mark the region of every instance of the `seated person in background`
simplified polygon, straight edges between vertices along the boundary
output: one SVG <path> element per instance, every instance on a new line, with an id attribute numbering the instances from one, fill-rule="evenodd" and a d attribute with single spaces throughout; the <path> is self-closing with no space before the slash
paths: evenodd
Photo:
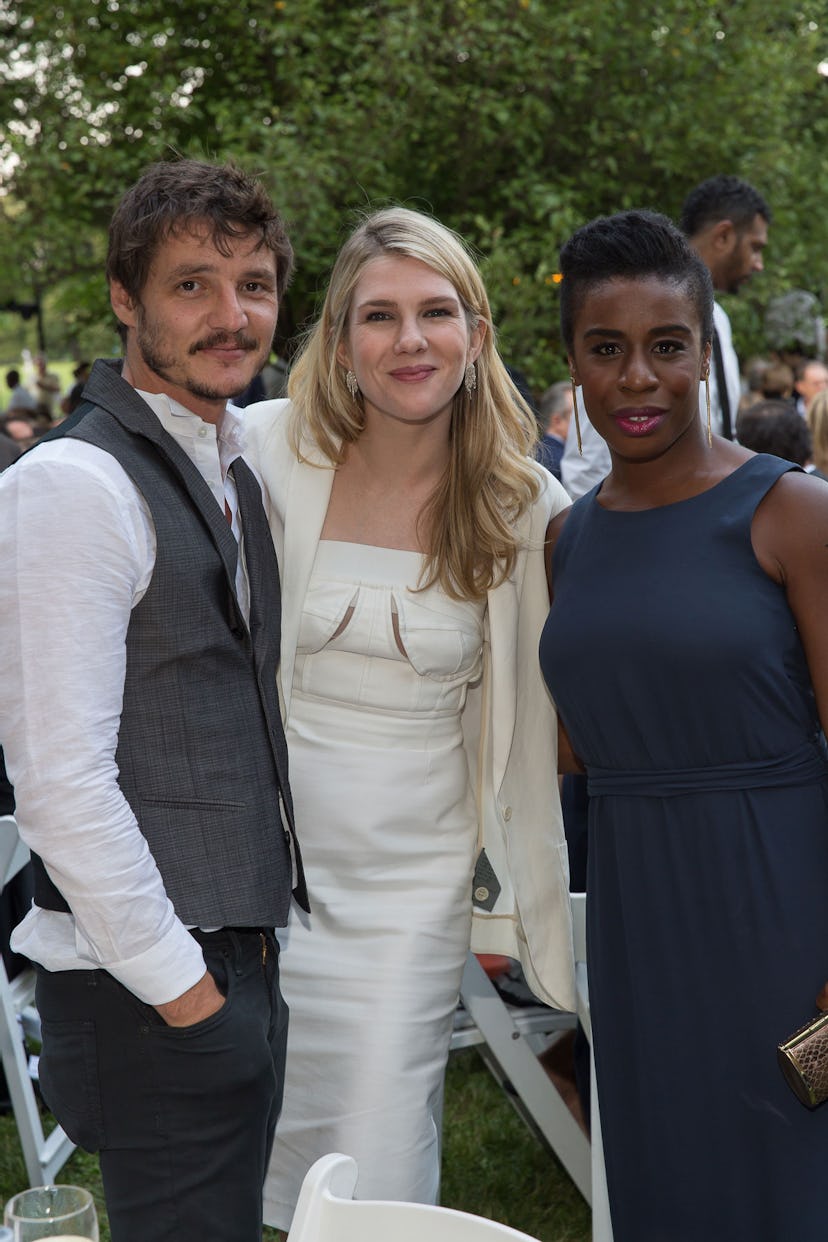
<path id="1" fill-rule="evenodd" d="M 748 410 L 739 414 L 736 426 L 737 439 L 741 445 L 758 453 L 768 453 L 794 463 L 804 468 L 811 460 L 811 435 L 807 425 L 790 402 L 781 400 L 768 400 L 757 403 Z"/>

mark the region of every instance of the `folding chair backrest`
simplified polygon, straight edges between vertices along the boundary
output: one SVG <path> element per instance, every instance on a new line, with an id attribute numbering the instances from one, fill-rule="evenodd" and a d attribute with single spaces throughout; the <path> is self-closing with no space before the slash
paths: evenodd
<path id="1" fill-rule="evenodd" d="M 538 1242 L 528 1235 L 492 1220 L 445 1208 L 413 1203 L 378 1201 L 355 1201 L 351 1199 L 356 1183 L 358 1171 L 354 1159 L 340 1154 L 330 1154 L 317 1161 L 308 1172 L 302 1186 L 288 1242 Z"/>

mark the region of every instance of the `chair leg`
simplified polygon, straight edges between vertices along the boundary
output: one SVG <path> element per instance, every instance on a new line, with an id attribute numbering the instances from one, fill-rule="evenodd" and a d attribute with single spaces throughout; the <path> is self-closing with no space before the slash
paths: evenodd
<path id="1" fill-rule="evenodd" d="M 461 985 L 462 1003 L 485 1040 L 480 1052 L 499 1081 L 507 1080 L 513 1088 L 515 1105 L 553 1150 L 586 1200 L 590 1203 L 590 1144 L 546 1074 L 527 1041 L 514 1024 L 506 1007 L 474 955 L 469 953 Z"/>
<path id="2" fill-rule="evenodd" d="M 0 960 L 0 1051 L 23 1154 L 29 1185 L 36 1186 L 53 1182 L 57 1173 L 74 1150 L 74 1145 L 59 1125 L 46 1137 L 43 1131 L 37 1099 L 29 1073 L 25 1049 L 9 982 L 4 966 Z"/>

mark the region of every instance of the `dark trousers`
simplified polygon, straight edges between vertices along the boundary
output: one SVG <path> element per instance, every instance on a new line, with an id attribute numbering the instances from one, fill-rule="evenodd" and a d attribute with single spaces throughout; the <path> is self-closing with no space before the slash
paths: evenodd
<path id="1" fill-rule="evenodd" d="M 206 964 L 227 1000 L 220 1011 L 204 1021 L 187 1028 L 169 1028 L 152 1007 L 143 1003 L 105 971 L 38 972 L 37 1003 L 44 1032 L 39 1076 L 44 1097 L 69 1136 L 88 1151 L 100 1151 L 100 1161 L 113 1242 L 260 1242 L 262 1230 L 262 1189 L 281 1103 L 287 1027 L 287 1008 L 278 987 L 278 948 L 272 933 L 224 930 L 211 933 L 193 933 L 203 946 Z"/>

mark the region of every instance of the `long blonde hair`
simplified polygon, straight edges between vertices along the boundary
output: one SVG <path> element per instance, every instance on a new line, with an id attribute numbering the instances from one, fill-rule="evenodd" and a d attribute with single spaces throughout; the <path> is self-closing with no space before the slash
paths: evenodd
<path id="1" fill-rule="evenodd" d="M 824 474 L 828 474 L 828 391 L 822 391 L 817 394 L 812 401 L 807 413 L 807 420 L 811 431 L 812 441 L 812 459 L 816 468 Z"/>
<path id="2" fill-rule="evenodd" d="M 404 207 L 391 207 L 368 215 L 344 244 L 335 263 L 319 320 L 311 329 L 291 373 L 288 390 L 293 406 L 292 445 L 302 460 L 302 441 L 308 436 L 332 465 L 342 464 L 348 445 L 358 440 L 365 424 L 361 397 L 352 398 L 345 384 L 345 370 L 337 361 L 337 349 L 346 335 L 353 291 L 367 262 L 386 254 L 418 259 L 451 282 L 464 308 L 471 329 L 482 320 L 488 325 L 476 363 L 477 387 L 470 395 L 463 384 L 454 396 L 450 428 L 450 454 L 446 471 L 420 516 L 429 538 L 421 588 L 437 582 L 454 598 L 476 599 L 504 580 L 513 569 L 519 545 L 514 525 L 540 492 L 540 474 L 528 459 L 538 435 L 535 419 L 510 378 L 496 349 L 489 301 L 476 264 L 460 237 L 431 217 Z"/>

